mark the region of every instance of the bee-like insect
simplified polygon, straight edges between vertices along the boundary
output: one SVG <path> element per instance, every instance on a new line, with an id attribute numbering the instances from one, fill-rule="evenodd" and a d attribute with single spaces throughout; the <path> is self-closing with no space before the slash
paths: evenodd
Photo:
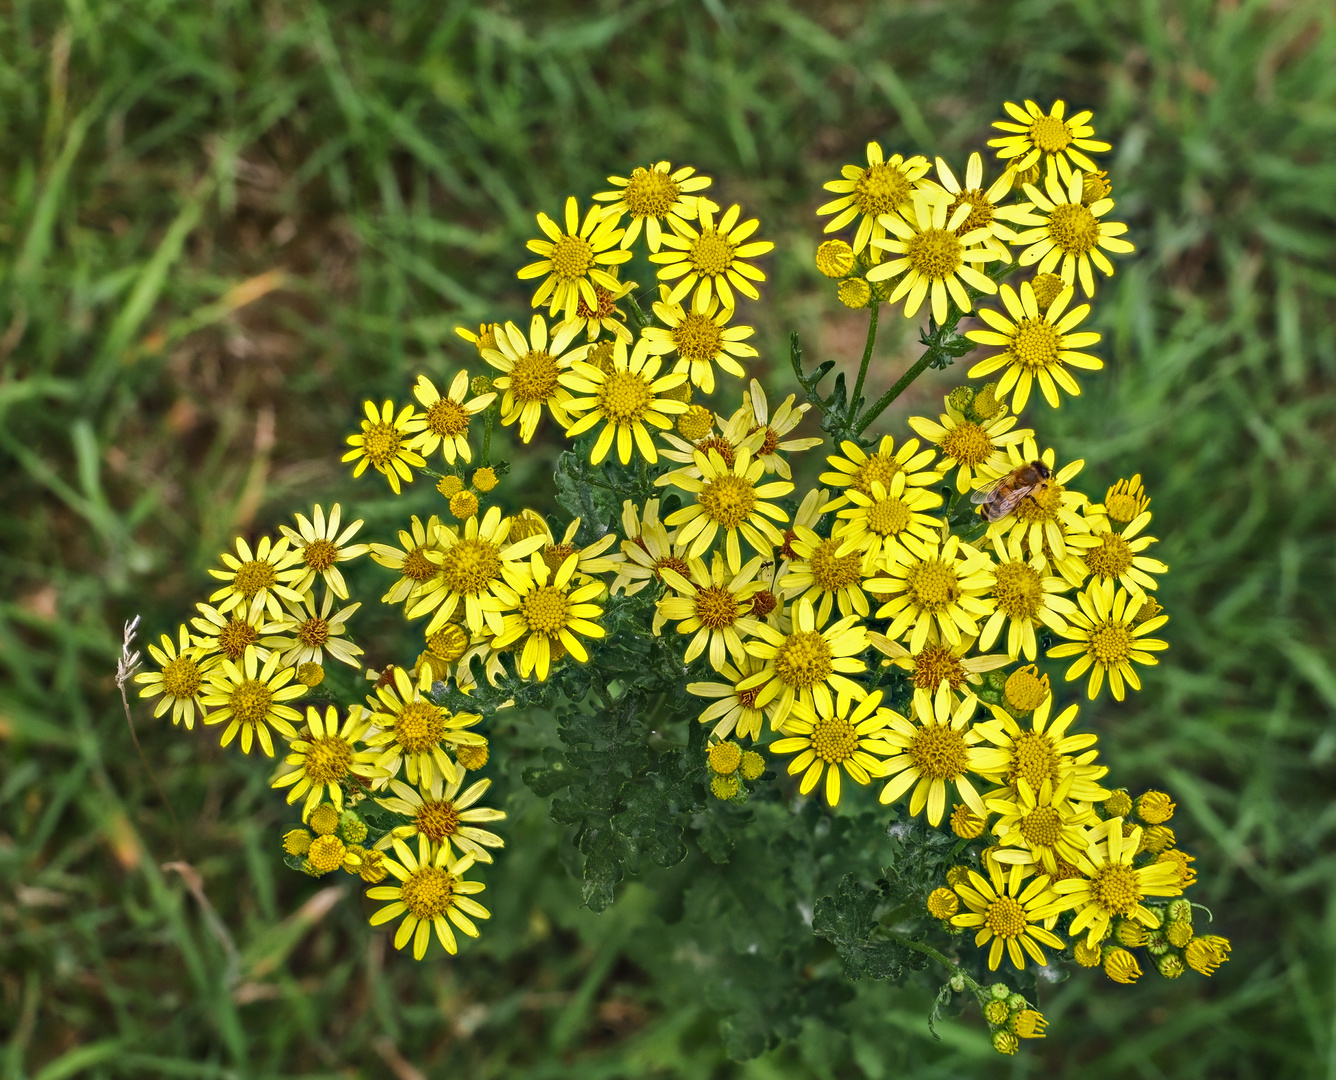
<path id="1" fill-rule="evenodd" d="M 1051 475 L 1049 467 L 1042 460 L 1036 460 L 1018 468 L 971 493 L 971 502 L 980 506 L 981 515 L 990 523 L 1006 517 L 1025 499 L 1033 496 L 1035 492 L 1045 488 Z"/>

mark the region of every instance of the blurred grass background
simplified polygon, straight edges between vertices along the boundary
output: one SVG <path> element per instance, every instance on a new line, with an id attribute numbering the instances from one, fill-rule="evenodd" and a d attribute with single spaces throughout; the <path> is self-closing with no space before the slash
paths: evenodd
<path id="1" fill-rule="evenodd" d="M 1324 0 L 1007 0 L 883 3 L 699 0 L 503 3 L 409 0 L 9 0 L 0 19 L 0 1077 L 641 1077 L 1336 1077 L 1336 807 L 1336 322 L 1336 15 Z M 864 331 L 812 269 L 819 185 L 875 136 L 889 149 L 962 157 L 983 142 L 1004 98 L 1095 108 L 1120 206 L 1139 249 L 1095 305 L 1109 363 L 1078 402 L 1030 416 L 1061 454 L 1087 458 L 1087 491 L 1139 470 L 1153 492 L 1173 650 L 1133 703 L 1085 710 L 1120 781 L 1174 791 L 1179 839 L 1199 856 L 1200 900 L 1235 943 L 1234 959 L 1213 978 L 1115 988 L 1101 976 L 1071 979 L 1046 1004 L 1052 1036 L 1006 1061 L 988 1051 L 977 1016 L 926 1032 L 931 989 L 860 984 L 839 1026 L 804 1024 L 795 1040 L 746 1064 L 727 1062 L 689 950 L 658 919 L 653 888 L 634 884 L 602 918 L 582 911 L 545 808 L 516 779 L 533 746 L 493 742 L 511 846 L 487 876 L 495 919 L 461 959 L 416 965 L 368 930 L 357 892 L 331 893 L 281 867 L 275 832 L 288 817 L 259 764 L 137 714 L 144 748 L 183 822 L 178 835 L 135 754 L 112 681 L 123 619 L 140 612 L 149 635 L 172 629 L 207 590 L 206 570 L 234 534 L 269 530 L 315 500 L 355 499 L 370 532 L 394 529 L 412 506 L 348 481 L 335 456 L 365 394 L 405 399 L 413 374 L 477 362 L 452 326 L 528 312 L 515 276 L 535 213 L 644 161 L 690 162 L 717 177 L 715 197 L 742 202 L 779 244 L 758 336 L 774 389 L 788 385 L 784 334 L 800 329 L 811 360 L 856 356 Z M 373 664 L 395 656 L 395 623 L 371 610 L 359 624 Z M 544 460 L 512 452 L 514 493 L 543 484 Z M 881 352 L 888 382 L 910 357 L 904 328 Z M 919 409 L 962 377 L 959 369 L 925 378 Z M 212 910 L 189 895 L 193 871 Z"/>

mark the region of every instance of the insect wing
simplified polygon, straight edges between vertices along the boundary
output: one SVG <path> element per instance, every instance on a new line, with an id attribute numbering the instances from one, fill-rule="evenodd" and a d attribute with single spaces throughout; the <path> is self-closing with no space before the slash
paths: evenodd
<path id="1" fill-rule="evenodd" d="M 972 503 L 978 505 L 987 502 L 990 498 L 1011 474 L 1006 474 L 995 479 L 974 490 L 970 497 Z"/>
<path id="2" fill-rule="evenodd" d="M 984 504 L 982 510 L 984 517 L 990 522 L 995 522 L 1007 516 L 1027 497 L 1041 485 L 1026 485 L 1009 490 L 1004 494 Z"/>

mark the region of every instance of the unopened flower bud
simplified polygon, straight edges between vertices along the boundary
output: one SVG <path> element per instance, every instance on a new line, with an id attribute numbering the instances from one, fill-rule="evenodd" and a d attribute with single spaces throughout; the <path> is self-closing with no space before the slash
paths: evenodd
<path id="1" fill-rule="evenodd" d="M 1178 897 L 1171 900 L 1166 907 L 1166 919 L 1170 921 L 1184 921 L 1190 924 L 1192 920 L 1192 904 L 1186 898 Z"/>
<path id="2" fill-rule="evenodd" d="M 437 489 L 440 494 L 449 499 L 462 490 L 464 486 L 463 482 L 458 476 L 451 474 L 447 474 L 438 481 Z"/>
<path id="3" fill-rule="evenodd" d="M 927 911 L 935 918 L 946 921 L 956 914 L 959 909 L 959 900 L 955 892 L 949 889 L 940 887 L 933 890 L 929 895 L 926 902 Z"/>
<path id="4" fill-rule="evenodd" d="M 1043 703 L 1052 694 L 1048 674 L 1040 675 L 1036 665 L 1029 665 L 1018 669 L 1008 676 L 1004 688 L 1004 696 L 1007 703 L 1020 712 L 1029 713 Z"/>
<path id="5" fill-rule="evenodd" d="M 317 806 L 311 811 L 308 821 L 308 825 L 317 836 L 326 836 L 334 833 L 338 827 L 340 815 L 333 805 L 324 803 Z"/>
<path id="6" fill-rule="evenodd" d="M 357 814 L 350 810 L 345 810 L 341 815 L 337 834 L 348 844 L 360 844 L 368 834 L 368 828 L 366 824 Z"/>
<path id="7" fill-rule="evenodd" d="M 730 775 L 736 772 L 741 763 L 742 752 L 738 744 L 728 741 L 722 741 L 710 747 L 707 753 L 709 767 L 718 775 Z"/>
<path id="8" fill-rule="evenodd" d="M 956 387 L 947 395 L 946 402 L 949 408 L 960 414 L 964 414 L 970 407 L 976 394 L 971 386 L 961 385 Z"/>
<path id="9" fill-rule="evenodd" d="M 1157 854 L 1172 846 L 1176 838 L 1174 831 L 1166 825 L 1154 825 L 1143 831 L 1142 845 L 1144 850 Z"/>
<path id="10" fill-rule="evenodd" d="M 1156 967 L 1160 974 L 1167 979 L 1177 979 L 1187 970 L 1183 960 L 1177 953 L 1167 953 L 1156 959 Z"/>
<path id="11" fill-rule="evenodd" d="M 494 489 L 499 482 L 494 469 L 485 466 L 474 471 L 471 480 L 472 485 L 477 491 L 485 493 Z"/>
<path id="12" fill-rule="evenodd" d="M 1026 1008 L 1017 1014 L 1014 1021 L 1014 1031 L 1017 1036 L 1024 1039 L 1045 1037 L 1044 1030 L 1047 1022 L 1041 1013 L 1035 1010 Z"/>
<path id="13" fill-rule="evenodd" d="M 1169 820 L 1173 817 L 1176 806 L 1167 794 L 1160 791 L 1152 790 L 1146 792 L 1138 798 L 1136 805 L 1136 811 L 1139 817 L 1148 824 L 1153 825 L 1161 824 Z"/>
<path id="14" fill-rule="evenodd" d="M 765 759 L 763 755 L 753 750 L 748 750 L 743 753 L 740 768 L 740 772 L 743 778 L 749 781 L 757 780 L 765 771 Z"/>
<path id="15" fill-rule="evenodd" d="M 472 491 L 460 490 L 450 497 L 449 506 L 451 513 L 456 519 L 463 521 L 476 515 L 480 507 L 479 499 Z"/>
<path id="16" fill-rule="evenodd" d="M 456 751 L 456 759 L 460 767 L 470 771 L 477 771 L 485 766 L 489 758 L 489 745 L 485 742 L 481 744 L 468 744 L 460 745 Z"/>
<path id="17" fill-rule="evenodd" d="M 1116 923 L 1114 929 L 1114 936 L 1119 943 L 1130 948 L 1144 945 L 1146 937 L 1145 928 L 1137 920 L 1125 919 L 1119 919 Z"/>
<path id="18" fill-rule="evenodd" d="M 1116 789 L 1103 803 L 1103 808 L 1107 816 L 1111 818 L 1117 817 L 1124 818 L 1132 811 L 1132 800 L 1126 791 L 1122 789 Z"/>
<path id="19" fill-rule="evenodd" d="M 1191 922 L 1180 920 L 1175 920 L 1167 923 L 1164 932 L 1169 944 L 1180 949 L 1186 947 L 1189 942 L 1193 940 L 1193 928 Z"/>
<path id="20" fill-rule="evenodd" d="M 837 288 L 837 297 L 844 306 L 851 309 L 860 309 L 867 306 L 872 296 L 872 288 L 865 279 L 858 277 L 847 278 L 840 282 Z"/>
<path id="21" fill-rule="evenodd" d="M 1097 946 L 1089 946 L 1083 938 L 1073 945 L 1074 958 L 1082 967 L 1096 967 L 1102 962 L 1102 950 Z"/>
<path id="22" fill-rule="evenodd" d="M 1103 964 L 1106 975 L 1115 982 L 1126 984 L 1132 984 L 1141 976 L 1141 970 L 1133 954 L 1122 948 L 1114 947 L 1106 951 Z"/>
<path id="23" fill-rule="evenodd" d="M 984 1016 L 991 1025 L 999 1026 L 1007 1023 L 1010 1017 L 1010 1011 L 1004 1001 L 993 1000 L 988 1002 L 984 1007 Z"/>
<path id="24" fill-rule="evenodd" d="M 1031 282 L 1039 312 L 1045 312 L 1057 297 L 1067 286 L 1061 277 L 1056 274 L 1049 273 L 1036 276 Z"/>
<path id="25" fill-rule="evenodd" d="M 738 778 L 734 775 L 715 775 L 712 780 L 710 786 L 711 792 L 716 798 L 727 801 L 735 797 L 741 788 Z"/>
<path id="26" fill-rule="evenodd" d="M 989 996 L 994 1000 L 999 1001 L 1005 1001 L 1011 994 L 1013 990 L 1005 983 L 999 982 L 991 985 L 988 989 Z"/>
<path id="27" fill-rule="evenodd" d="M 693 405 L 679 415 L 676 424 L 677 430 L 682 437 L 693 443 L 705 438 L 710 434 L 714 425 L 713 415 L 709 409 L 701 405 Z"/>
<path id="28" fill-rule="evenodd" d="M 298 666 L 296 676 L 298 682 L 310 688 L 316 687 L 323 681 L 325 674 L 320 664 L 313 662 L 307 662 Z"/>
<path id="29" fill-rule="evenodd" d="M 310 848 L 312 841 L 312 835 L 305 829 L 291 829 L 283 835 L 283 848 L 286 853 L 293 856 L 304 856 Z"/>
<path id="30" fill-rule="evenodd" d="M 1016 1035 L 1010 1031 L 1003 1028 L 994 1032 L 992 1038 L 992 1046 L 998 1053 L 1006 1055 L 1014 1055 L 1019 1048 L 1019 1041 Z"/>
<path id="31" fill-rule="evenodd" d="M 818 270 L 825 276 L 832 279 L 844 278 L 853 270 L 855 263 L 855 256 L 852 248 L 845 240 L 833 239 L 824 242 L 818 247 L 815 260 Z"/>
<path id="32" fill-rule="evenodd" d="M 1111 186 L 1106 170 L 1097 170 L 1084 173 L 1082 179 L 1082 190 L 1081 203 L 1087 207 L 1096 202 L 1107 197 L 1111 191 Z"/>
<path id="33" fill-rule="evenodd" d="M 957 836 L 967 840 L 979 837 L 984 831 L 986 824 L 986 820 L 978 816 L 966 805 L 962 803 L 953 810 L 950 819 L 951 829 Z"/>

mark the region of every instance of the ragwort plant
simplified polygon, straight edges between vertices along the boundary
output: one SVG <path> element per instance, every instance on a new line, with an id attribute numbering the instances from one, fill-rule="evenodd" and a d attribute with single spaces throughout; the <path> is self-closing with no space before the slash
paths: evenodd
<path id="1" fill-rule="evenodd" d="M 338 505 L 221 556 L 217 587 L 188 626 L 149 649 L 159 670 L 136 676 L 160 716 L 221 729 L 221 743 L 279 759 L 273 783 L 301 813 L 281 841 L 289 866 L 316 877 L 342 870 L 371 884 L 372 926 L 395 923 L 394 944 L 423 960 L 433 935 L 450 954 L 488 918 L 481 872 L 503 846 L 503 812 L 487 806 L 488 731 L 501 710 L 552 709 L 562 745 L 524 778 L 573 832 L 587 905 L 602 911 L 626 873 L 685 859 L 688 828 L 711 859 L 728 862 L 726 807 L 764 799 L 835 808 L 870 787 L 882 806 L 866 845 L 890 839 L 910 850 L 870 889 L 852 872 L 811 910 L 811 930 L 834 944 L 850 977 L 896 978 L 935 961 L 948 970 L 933 1016 L 958 993 L 975 998 L 1001 1054 L 1045 1032 L 1037 990 L 1074 964 L 1129 984 L 1148 966 L 1165 978 L 1212 972 L 1229 956 L 1228 939 L 1204 932 L 1184 891 L 1195 883 L 1194 859 L 1176 842 L 1169 795 L 1114 788 L 1076 703 L 1058 704 L 1046 668 L 1122 702 L 1167 643 L 1153 636 L 1168 620 L 1153 595 L 1166 566 L 1149 554 L 1150 499 L 1137 476 L 1115 483 L 1097 503 L 1077 486 L 1084 462 L 1064 460 L 1018 417 L 1034 396 L 1052 407 L 1081 391 L 1075 373 L 1099 371 L 1098 333 L 1080 328 L 1112 256 L 1128 252 L 1090 118 L 1008 102 L 991 180 L 976 152 L 960 178 L 944 160 L 885 153 L 875 141 L 831 183 L 817 265 L 845 306 L 868 311 L 870 329 L 851 389 L 831 360 L 808 372 L 795 334 L 791 364 L 808 401 L 772 404 L 745 364 L 757 356 L 738 305 L 759 300 L 770 243 L 739 206 L 714 203 L 711 179 L 665 162 L 636 168 L 583 205 L 571 196 L 558 220 L 541 213 L 521 279 L 538 281 L 532 318 L 460 329 L 483 365 L 441 389 L 420 375 L 408 405 L 371 402 L 343 460 L 382 475 L 396 494 L 421 474 L 436 480 L 442 512 L 407 523 L 394 542 L 364 542 Z M 383 597 L 422 632 L 419 656 L 365 675 L 373 685 L 362 701 L 336 701 L 320 687 L 330 660 L 361 669 L 342 563 L 368 555 L 392 574 Z M 494 425 L 516 425 L 525 444 L 550 420 L 574 442 L 556 461 L 557 500 L 571 518 L 558 528 L 532 509 L 509 515 L 487 502 L 508 470 L 490 451 Z M 922 357 L 876 402 L 862 397 L 883 309 L 928 317 Z M 869 430 L 915 377 L 981 350 L 937 417 L 913 416 L 909 438 Z M 796 493 L 788 457 L 827 446 L 818 488 Z M 652 303 L 621 272 L 641 244 L 660 281 Z M 991 978 L 1004 963 L 1037 1000 Z M 826 438 L 794 436 L 814 408 Z"/>

